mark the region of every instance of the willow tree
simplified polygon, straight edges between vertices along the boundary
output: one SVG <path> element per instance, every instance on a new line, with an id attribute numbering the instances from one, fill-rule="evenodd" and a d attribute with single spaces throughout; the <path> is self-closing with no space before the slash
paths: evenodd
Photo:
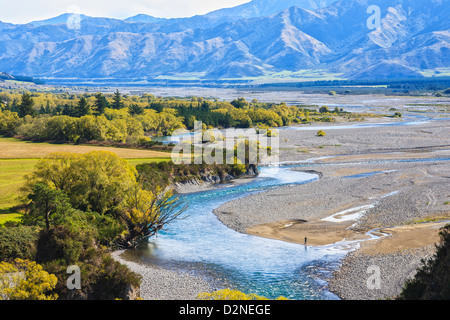
<path id="1" fill-rule="evenodd" d="M 44 221 L 47 229 L 52 225 L 52 216 L 63 217 L 62 210 L 67 215 L 81 212 L 85 214 L 96 213 L 103 217 L 110 217 L 126 230 L 117 241 L 120 247 L 134 247 L 154 235 L 168 223 L 179 217 L 185 208 L 173 192 L 155 185 L 152 191 L 144 190 L 138 180 L 138 174 L 136 168 L 112 152 L 98 151 L 93 151 L 85 154 L 61 153 L 53 153 L 38 162 L 33 173 L 26 177 L 27 182 L 23 190 L 28 192 L 31 210 L 30 221 Z M 66 206 L 65 198 L 61 195 L 67 195 L 69 203 L 74 210 L 69 210 L 70 206 Z M 96 220 L 100 219 L 94 215 Z"/>
<path id="2" fill-rule="evenodd" d="M 176 219 L 180 218 L 180 216 L 187 208 L 179 199 L 179 197 L 174 196 L 173 191 L 164 189 L 158 187 L 153 191 L 146 190 L 142 189 L 140 183 L 136 183 L 133 189 L 131 190 L 127 199 L 124 203 L 124 211 L 123 218 L 127 224 L 128 230 L 123 236 L 121 243 L 123 247 L 130 247 L 134 248 L 154 235 L 166 225 Z"/>
<path id="3" fill-rule="evenodd" d="M 38 162 L 33 173 L 27 176 L 27 183 L 24 189 L 26 191 L 32 191 L 33 186 L 39 183 L 46 184 L 52 188 L 63 191 L 70 197 L 70 202 L 74 208 L 85 211 L 93 211 L 102 214 L 113 212 L 124 199 L 129 191 L 136 183 L 137 173 L 136 169 L 132 166 L 124 159 L 111 152 L 99 151 L 93 151 L 85 154 L 63 153 L 53 153 L 42 159 Z"/>

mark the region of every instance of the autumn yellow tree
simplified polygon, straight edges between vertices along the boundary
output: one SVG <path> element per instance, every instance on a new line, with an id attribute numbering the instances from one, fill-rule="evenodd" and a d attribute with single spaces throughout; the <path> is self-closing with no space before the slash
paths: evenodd
<path id="1" fill-rule="evenodd" d="M 69 196 L 71 204 L 76 208 L 86 211 L 93 211 L 103 214 L 117 207 L 123 200 L 125 195 L 133 186 L 136 181 L 137 173 L 135 168 L 112 152 L 98 151 L 93 151 L 82 155 L 70 153 L 53 153 L 38 162 L 33 173 L 26 178 L 27 182 L 24 191 L 29 192 L 36 183 L 43 183 L 52 188 L 63 191 Z"/>
<path id="2" fill-rule="evenodd" d="M 142 189 L 141 185 L 137 182 L 134 187 L 130 191 L 127 198 L 124 202 L 125 208 L 123 218 L 127 225 L 127 232 L 123 234 L 122 245 L 125 247 L 136 247 L 141 243 L 154 235 L 168 223 L 178 218 L 185 211 L 186 207 L 179 201 L 179 197 L 175 197 L 172 190 L 165 190 L 158 186 L 152 191 Z"/>
<path id="3" fill-rule="evenodd" d="M 224 289 L 209 293 L 204 292 L 198 295 L 196 299 L 203 300 L 270 300 L 268 298 L 254 294 L 246 294 L 238 290 Z M 281 296 L 275 300 L 288 300 Z"/>
<path id="4" fill-rule="evenodd" d="M 0 265 L 0 300 L 55 300 L 59 297 L 52 292 L 57 283 L 57 276 L 47 273 L 40 265 L 35 262 L 19 259 L 15 259 L 13 263 L 1 262 Z"/>

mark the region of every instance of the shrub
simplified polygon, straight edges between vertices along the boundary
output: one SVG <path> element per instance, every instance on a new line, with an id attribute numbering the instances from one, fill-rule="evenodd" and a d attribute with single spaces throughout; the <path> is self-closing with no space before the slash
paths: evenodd
<path id="1" fill-rule="evenodd" d="M 325 131 L 321 130 L 320 129 L 317 133 L 317 136 L 322 137 L 326 136 L 326 135 Z"/>
<path id="2" fill-rule="evenodd" d="M 254 294 L 246 294 L 240 291 L 236 290 L 227 289 L 223 289 L 210 293 L 202 293 L 197 296 L 197 299 L 202 300 L 270 300 L 267 298 Z M 288 300 L 282 296 L 277 298 L 277 300 Z"/>
<path id="3" fill-rule="evenodd" d="M 125 266 L 114 260 L 106 250 L 98 247 L 90 233 L 76 233 L 64 227 L 57 227 L 41 233 L 38 244 L 37 258 L 46 271 L 56 275 L 58 279 L 55 290 L 61 299 L 95 300 L 102 299 L 125 299 L 134 298 L 139 294 L 140 276 L 130 270 Z M 69 290 L 66 285 L 67 277 L 67 267 L 70 265 L 76 265 L 81 269 L 81 290 Z M 131 292 L 135 292 L 134 296 L 129 297 Z"/>
<path id="4" fill-rule="evenodd" d="M 447 225 L 441 229 L 440 236 L 441 240 L 437 247 L 435 255 L 427 261 L 422 261 L 423 265 L 417 272 L 414 278 L 406 282 L 403 290 L 397 300 L 450 300 L 450 271 L 449 267 L 450 255 L 450 225 Z"/>
<path id="5" fill-rule="evenodd" d="M 59 226 L 50 229 L 41 231 L 37 244 L 36 259 L 38 263 L 44 263 L 55 260 L 63 261 L 66 265 L 70 265 L 87 258 L 85 255 L 88 248 L 93 247 L 95 243 L 91 232 L 78 233 L 74 232 L 63 226 Z"/>
<path id="6" fill-rule="evenodd" d="M 19 126 L 21 122 L 17 113 L 9 111 L 10 110 L 3 110 L 5 111 L 0 111 L 0 135 L 10 136 L 14 136 L 16 134 L 16 130 Z"/>
<path id="7" fill-rule="evenodd" d="M 327 106 L 323 106 L 319 108 L 319 112 L 322 113 L 329 113 L 330 111 L 328 107 Z"/>
<path id="8" fill-rule="evenodd" d="M 56 276 L 45 271 L 40 265 L 35 262 L 19 259 L 15 259 L 13 263 L 1 262 L 0 265 L 0 300 L 55 300 L 58 296 L 51 291 L 56 287 L 57 280 Z"/>
<path id="9" fill-rule="evenodd" d="M 36 245 L 38 237 L 38 232 L 35 228 L 31 227 L 23 226 L 19 226 L 15 227 L 6 227 L 0 228 L 0 261 L 12 261 L 17 258 L 29 260 L 34 260 L 36 253 Z"/>

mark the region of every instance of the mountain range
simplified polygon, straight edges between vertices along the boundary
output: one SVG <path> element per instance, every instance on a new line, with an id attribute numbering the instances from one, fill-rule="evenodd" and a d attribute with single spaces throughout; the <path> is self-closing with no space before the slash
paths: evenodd
<path id="1" fill-rule="evenodd" d="M 319 72 L 326 76 L 333 75 L 340 78 L 353 79 L 418 78 L 428 74 L 446 73 L 450 68 L 450 0 L 254 0 L 239 6 L 214 11 L 207 14 L 186 18 L 163 19 L 142 14 L 126 19 L 99 18 L 82 15 L 76 17 L 79 24 L 71 25 L 67 23 L 74 15 L 69 13 L 50 19 L 18 25 L 0 22 L 0 71 L 39 78 L 68 79 L 149 79 L 172 78 L 201 79 L 240 79 L 255 78 L 268 79 L 282 75 L 298 77 Z M 373 14 L 367 9 L 374 5 L 380 9 L 380 24 L 375 29 L 369 28 L 367 22 Z"/>

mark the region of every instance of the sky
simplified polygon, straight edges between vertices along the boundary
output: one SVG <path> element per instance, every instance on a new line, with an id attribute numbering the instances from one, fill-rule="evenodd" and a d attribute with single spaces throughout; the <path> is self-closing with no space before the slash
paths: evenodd
<path id="1" fill-rule="evenodd" d="M 199 14 L 205 14 L 211 11 L 223 8 L 236 6 L 250 1 L 251 0 L 0 0 L 0 21 L 5 22 L 19 24 L 51 18 L 64 13 L 78 13 L 98 17 L 106 17 L 123 19 L 141 13 L 163 18 L 188 17 Z"/>

